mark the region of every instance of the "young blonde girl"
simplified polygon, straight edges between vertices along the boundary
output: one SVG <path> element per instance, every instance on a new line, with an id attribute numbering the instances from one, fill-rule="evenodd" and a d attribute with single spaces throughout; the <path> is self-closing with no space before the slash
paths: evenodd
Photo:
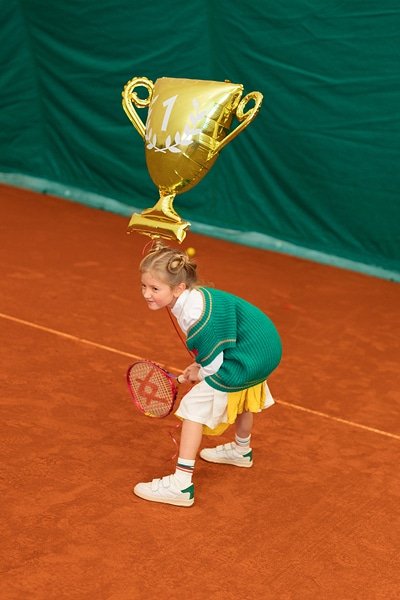
<path id="1" fill-rule="evenodd" d="M 279 364 L 281 357 L 281 342 L 274 324 L 261 310 L 237 296 L 213 288 L 198 286 L 197 264 L 183 252 L 168 247 L 158 240 L 140 263 L 142 294 L 151 311 L 167 307 L 173 314 L 186 337 L 187 348 L 196 356 L 196 362 L 191 363 L 183 372 L 183 379 L 195 384 L 183 398 L 176 414 L 182 421 L 179 453 L 175 473 L 149 482 L 136 484 L 134 491 L 136 495 L 146 500 L 188 507 L 194 503 L 194 488 L 192 477 L 196 458 L 201 444 L 203 433 L 218 435 L 231 424 L 235 423 L 235 442 L 201 450 L 200 457 L 209 462 L 245 467 L 253 466 L 253 455 L 250 442 L 254 414 L 274 403 L 266 382 L 267 377 Z"/>

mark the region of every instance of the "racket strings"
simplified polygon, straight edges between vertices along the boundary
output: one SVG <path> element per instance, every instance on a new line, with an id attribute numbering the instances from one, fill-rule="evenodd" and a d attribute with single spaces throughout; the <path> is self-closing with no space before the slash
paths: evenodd
<path id="1" fill-rule="evenodd" d="M 162 369 L 148 363 L 137 363 L 129 370 L 129 382 L 132 393 L 136 403 L 146 414 L 159 417 L 166 416 L 171 411 L 177 392 L 177 388 L 166 373 Z"/>

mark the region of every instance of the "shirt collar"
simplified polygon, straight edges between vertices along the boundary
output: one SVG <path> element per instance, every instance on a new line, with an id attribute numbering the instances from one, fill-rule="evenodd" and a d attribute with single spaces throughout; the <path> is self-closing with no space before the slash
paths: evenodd
<path id="1" fill-rule="evenodd" d="M 187 297 L 189 293 L 189 289 L 185 289 L 182 293 L 177 299 L 171 311 L 174 316 L 178 318 L 180 315 L 182 311 L 183 306 Z"/>

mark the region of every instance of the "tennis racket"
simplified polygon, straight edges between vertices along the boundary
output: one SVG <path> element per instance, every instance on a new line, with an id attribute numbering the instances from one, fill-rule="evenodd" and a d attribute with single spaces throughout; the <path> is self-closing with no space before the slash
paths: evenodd
<path id="1" fill-rule="evenodd" d="M 164 418 L 172 412 L 178 392 L 178 384 L 182 382 L 180 378 L 168 372 L 157 364 L 147 360 L 139 360 L 131 365 L 127 372 L 127 382 L 134 404 L 141 412 L 147 416 L 159 418 Z"/>

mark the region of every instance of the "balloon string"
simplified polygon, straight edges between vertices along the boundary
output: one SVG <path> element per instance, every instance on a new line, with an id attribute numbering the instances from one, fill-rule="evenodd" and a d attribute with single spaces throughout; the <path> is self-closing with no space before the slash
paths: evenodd
<path id="1" fill-rule="evenodd" d="M 146 252 L 148 247 L 150 246 L 150 248 L 149 249 L 150 251 L 154 244 L 154 239 L 152 239 L 148 242 L 147 242 L 143 248 L 142 253 L 142 257 L 144 256 Z"/>
<path id="2" fill-rule="evenodd" d="M 179 448 L 178 443 L 174 435 L 173 434 L 173 429 L 178 429 L 181 427 L 181 423 L 179 423 L 175 425 L 169 430 L 169 435 L 171 438 L 176 448 L 176 450 L 174 454 L 168 459 L 166 460 L 173 460 L 178 456 Z"/>
<path id="3" fill-rule="evenodd" d="M 179 338 L 184 346 L 186 350 L 192 359 L 195 359 L 195 354 L 190 351 L 187 347 L 185 342 L 172 316 L 170 309 L 166 307 L 169 317 Z M 174 460 L 178 456 L 179 450 L 179 446 L 177 441 L 175 437 L 172 432 L 175 429 L 181 428 L 181 423 L 174 426 L 169 430 L 169 434 L 176 448 L 175 452 L 168 460 Z M 193 387 L 193 383 L 192 385 L 189 387 Z"/>
<path id="4" fill-rule="evenodd" d="M 185 348 L 189 355 L 190 355 L 192 359 L 196 358 L 195 354 L 188 349 L 184 340 L 172 316 L 170 309 L 166 307 L 169 317 L 172 323 L 177 334 Z"/>

